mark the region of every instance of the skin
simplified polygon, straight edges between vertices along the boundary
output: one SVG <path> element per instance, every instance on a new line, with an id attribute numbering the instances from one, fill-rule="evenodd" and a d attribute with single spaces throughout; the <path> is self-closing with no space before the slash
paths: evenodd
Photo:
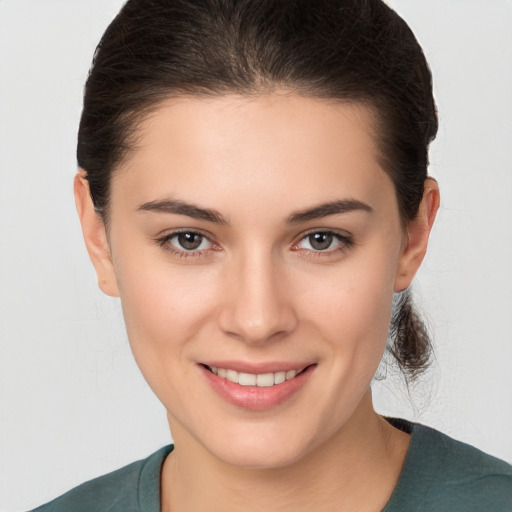
<path id="1" fill-rule="evenodd" d="M 439 202 L 437 183 L 429 178 L 417 218 L 402 229 L 393 183 L 379 166 L 371 113 L 366 107 L 328 102 L 280 92 L 254 97 L 185 98 L 164 103 L 140 127 L 137 147 L 116 173 L 112 182 L 109 232 L 93 210 L 83 170 L 76 176 L 75 193 L 84 236 L 102 291 L 121 298 L 131 348 L 146 380 L 165 406 L 176 448 L 165 462 L 162 474 L 162 510 L 220 510 L 381 510 L 393 492 L 405 457 L 410 437 L 387 424 L 373 409 L 370 384 L 385 349 L 393 292 L 408 288 L 423 258 Z M 303 386 L 286 402 L 257 412 L 231 404 L 215 392 L 204 377 L 201 361 L 234 360 L 257 363 L 284 361 L 314 365 Z M 223 223 L 155 209 L 155 203 L 170 200 L 186 202 L 222 215 Z M 289 220 L 296 213 L 341 200 L 355 200 L 370 207 L 308 219 Z M 179 229 L 204 235 L 198 250 L 186 251 L 173 234 Z M 310 232 L 339 234 L 326 249 L 317 250 Z"/>

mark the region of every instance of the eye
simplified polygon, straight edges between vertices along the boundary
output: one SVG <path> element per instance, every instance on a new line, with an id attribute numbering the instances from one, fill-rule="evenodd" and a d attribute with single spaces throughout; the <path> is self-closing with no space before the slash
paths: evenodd
<path id="1" fill-rule="evenodd" d="M 200 234 L 193 232 L 182 232 L 172 236 L 169 241 L 173 245 L 177 248 L 188 251 L 193 251 L 207 249 L 210 244 L 209 240 L 204 236 Z"/>
<path id="2" fill-rule="evenodd" d="M 295 250 L 302 250 L 319 253 L 331 253 L 346 249 L 354 244 L 351 238 L 332 231 L 317 231 L 315 232 L 309 233 L 302 238 L 293 248 Z"/>
<path id="3" fill-rule="evenodd" d="M 301 241 L 307 241 L 311 248 L 315 250 L 322 251 L 329 249 L 336 240 L 333 233 L 325 232 L 321 232 L 315 233 L 309 235 Z"/>
<path id="4" fill-rule="evenodd" d="M 217 250 L 220 248 L 206 236 L 198 232 L 185 230 L 169 233 L 163 237 L 156 240 L 156 242 L 166 250 L 177 256 L 181 257 L 200 256 L 208 254 L 208 250 Z"/>

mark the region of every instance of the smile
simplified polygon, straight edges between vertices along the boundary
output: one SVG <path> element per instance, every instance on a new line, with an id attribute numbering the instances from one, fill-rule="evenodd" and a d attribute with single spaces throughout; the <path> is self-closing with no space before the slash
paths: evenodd
<path id="1" fill-rule="evenodd" d="M 305 368 L 296 370 L 280 371 L 260 374 L 256 374 L 241 372 L 232 369 L 222 368 L 218 368 L 214 366 L 209 366 L 205 365 L 210 372 L 230 382 L 244 386 L 269 387 L 281 384 L 285 382 L 293 379 L 305 370 Z"/>
<path id="2" fill-rule="evenodd" d="M 212 362 L 199 364 L 207 383 L 216 394 L 233 405 L 246 410 L 257 411 L 266 411 L 287 402 L 300 391 L 311 378 L 318 364 L 279 362 L 268 363 L 260 365 L 237 361 Z"/>

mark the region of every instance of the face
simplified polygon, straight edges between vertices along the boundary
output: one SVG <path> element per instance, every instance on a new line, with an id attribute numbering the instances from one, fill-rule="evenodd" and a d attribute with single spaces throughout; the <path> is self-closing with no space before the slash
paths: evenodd
<path id="1" fill-rule="evenodd" d="M 393 291 L 409 284 L 416 267 L 410 263 L 392 181 L 379 166 L 370 112 L 361 106 L 338 104 L 278 93 L 254 98 L 230 96 L 212 99 L 188 98 L 165 103 L 141 127 L 137 148 L 115 175 L 112 184 L 108 251 L 95 263 L 102 287 L 107 293 L 120 296 L 131 346 L 145 378 L 167 409 L 174 441 L 194 445 L 229 463 L 250 468 L 289 465 L 343 432 L 354 418 L 374 413 L 368 401 L 369 386 L 385 348 Z"/>

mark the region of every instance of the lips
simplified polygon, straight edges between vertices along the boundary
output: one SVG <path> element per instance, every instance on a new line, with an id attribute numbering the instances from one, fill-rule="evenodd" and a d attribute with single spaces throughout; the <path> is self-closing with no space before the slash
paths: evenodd
<path id="1" fill-rule="evenodd" d="M 251 365 L 234 362 L 199 363 L 199 367 L 212 388 L 219 396 L 235 406 L 252 411 L 264 411 L 285 403 L 301 390 L 316 368 L 316 364 L 284 363 L 277 363 L 262 365 Z"/>
<path id="2" fill-rule="evenodd" d="M 260 373 L 256 374 L 255 373 L 239 372 L 233 369 L 227 368 L 219 368 L 215 366 L 209 366 L 205 366 L 214 374 L 231 382 L 243 386 L 271 387 L 285 382 L 294 378 L 302 372 L 305 368 L 289 370 L 282 370 L 275 372 Z"/>

